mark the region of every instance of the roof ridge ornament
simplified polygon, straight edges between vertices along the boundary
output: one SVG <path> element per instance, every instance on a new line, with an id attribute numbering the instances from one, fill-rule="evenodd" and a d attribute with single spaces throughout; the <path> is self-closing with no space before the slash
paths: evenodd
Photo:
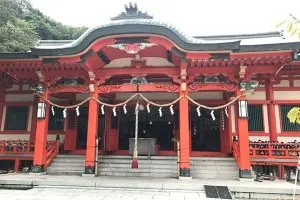
<path id="1" fill-rule="evenodd" d="M 153 16 L 151 16 L 145 12 L 139 11 L 136 3 L 132 4 L 132 2 L 130 2 L 127 6 L 125 3 L 125 12 L 123 12 L 117 16 L 110 19 L 113 21 L 118 20 L 136 19 L 153 19 Z"/>

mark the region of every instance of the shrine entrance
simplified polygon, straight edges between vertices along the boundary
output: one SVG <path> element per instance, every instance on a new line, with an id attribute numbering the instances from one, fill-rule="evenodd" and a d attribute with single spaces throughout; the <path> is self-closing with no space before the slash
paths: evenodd
<path id="1" fill-rule="evenodd" d="M 151 111 L 149 114 L 146 109 L 139 112 L 138 133 L 138 138 L 156 138 L 156 149 L 164 151 L 174 151 L 174 144 L 172 140 L 174 136 L 175 130 L 175 117 L 169 113 L 168 108 L 162 108 L 162 116 L 159 115 L 159 108 L 155 107 L 151 107 Z M 125 114 L 121 112 L 119 122 L 119 150 L 129 150 L 129 139 L 134 138 L 135 132 L 135 121 L 134 106 L 130 106 L 127 113 Z"/>
<path id="2" fill-rule="evenodd" d="M 191 129 L 192 151 L 201 151 L 216 152 L 220 152 L 221 150 L 221 144 L 220 123 L 220 111 L 216 110 L 214 111 L 214 115 L 215 119 L 214 121 L 211 115 L 211 111 L 206 109 L 200 109 L 201 116 L 198 116 L 197 110 L 193 109 L 192 108 L 191 117 Z"/>
<path id="3" fill-rule="evenodd" d="M 77 123 L 77 139 L 76 148 L 79 149 L 86 149 L 87 139 L 88 120 L 88 107 L 84 107 L 80 108 L 80 115 L 78 116 Z M 99 137 L 98 144 L 98 149 L 101 150 L 103 149 L 103 140 L 102 140 L 104 133 L 105 127 L 105 120 L 104 115 L 99 114 L 102 112 L 99 112 L 98 121 L 98 139 Z"/>

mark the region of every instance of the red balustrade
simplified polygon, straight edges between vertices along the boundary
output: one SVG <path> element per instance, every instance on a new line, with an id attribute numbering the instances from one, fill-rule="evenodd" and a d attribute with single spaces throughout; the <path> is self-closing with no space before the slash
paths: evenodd
<path id="1" fill-rule="evenodd" d="M 297 160 L 300 150 L 300 144 L 296 143 L 280 143 L 254 142 L 250 142 L 249 145 L 250 152 L 250 157 L 253 158 L 269 158 L 288 159 L 292 159 L 296 158 Z"/>
<path id="2" fill-rule="evenodd" d="M 47 170 L 47 168 L 51 163 L 55 157 L 57 154 L 58 156 L 60 143 L 59 140 L 54 141 L 48 142 L 47 149 L 46 167 Z"/>
<path id="3" fill-rule="evenodd" d="M 33 141 L 17 140 L 0 140 L 0 154 L 32 154 L 34 151 L 34 143 Z"/>

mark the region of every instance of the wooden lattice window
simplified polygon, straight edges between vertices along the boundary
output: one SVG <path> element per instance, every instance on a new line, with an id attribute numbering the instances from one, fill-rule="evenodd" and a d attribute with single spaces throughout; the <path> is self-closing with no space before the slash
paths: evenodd
<path id="1" fill-rule="evenodd" d="M 300 107 L 300 105 L 282 105 L 280 106 L 281 110 L 281 115 L 282 131 L 285 132 L 296 132 L 300 131 L 300 124 L 290 123 L 289 119 L 287 117 L 288 112 L 294 107 Z"/>
<path id="2" fill-rule="evenodd" d="M 5 126 L 5 130 L 26 130 L 27 126 L 28 116 L 28 107 L 26 106 L 8 106 L 7 108 L 6 115 Z"/>
<path id="3" fill-rule="evenodd" d="M 262 105 L 248 105 L 248 130 L 251 131 L 264 131 L 263 120 L 263 116 Z"/>

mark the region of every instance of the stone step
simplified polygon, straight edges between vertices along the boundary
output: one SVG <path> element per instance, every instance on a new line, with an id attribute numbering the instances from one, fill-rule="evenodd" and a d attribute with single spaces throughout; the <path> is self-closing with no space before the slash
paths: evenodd
<path id="1" fill-rule="evenodd" d="M 131 168 L 131 163 L 100 163 L 97 165 L 101 168 Z M 153 168 L 170 169 L 177 169 L 177 165 L 165 165 L 163 164 L 157 165 L 151 164 L 153 165 L 148 165 L 141 163 L 139 163 L 139 168 Z"/>
<path id="2" fill-rule="evenodd" d="M 84 169 L 82 170 L 76 170 L 72 171 L 74 170 L 66 171 L 51 171 L 47 170 L 47 174 L 56 175 L 82 175 L 84 173 Z"/>
<path id="3" fill-rule="evenodd" d="M 177 177 L 177 173 L 167 173 L 169 174 L 161 173 L 132 173 L 116 172 L 99 172 L 98 175 L 103 176 L 119 176 L 130 177 L 128 176 L 133 177 L 155 177 L 168 178 Z"/>
<path id="4" fill-rule="evenodd" d="M 213 161 L 234 161 L 235 163 L 235 158 L 231 157 L 191 157 L 190 160 L 193 161 L 197 161 L 201 160 L 210 161 L 208 160 Z"/>
<path id="5" fill-rule="evenodd" d="M 151 169 L 139 168 L 135 169 L 129 168 L 98 168 L 98 171 L 103 172 L 113 172 L 136 173 L 147 172 L 160 173 L 164 173 L 166 174 L 171 173 L 175 173 L 178 171 L 175 169 L 171 170 L 167 169 L 157 169 L 159 168 Z"/>
<path id="6" fill-rule="evenodd" d="M 105 176 L 122 176 L 127 177 L 131 176 L 136 177 L 141 177 L 145 176 L 150 177 L 177 177 L 177 156 L 151 156 L 151 160 L 146 156 L 139 156 L 139 169 L 131 169 L 132 156 L 100 155 L 99 155 L 98 159 L 98 174 Z M 238 169 L 235 160 L 232 158 L 199 157 L 198 157 L 193 157 L 190 159 L 191 163 L 191 174 L 193 178 L 214 179 L 230 179 L 232 180 L 238 178 Z M 69 155 L 60 155 L 55 158 L 53 163 L 48 168 L 47 172 L 51 174 L 64 175 L 72 174 L 73 175 L 81 175 L 84 171 L 85 156 Z"/>
<path id="7" fill-rule="evenodd" d="M 138 162 L 142 164 L 146 164 L 148 165 L 152 164 L 161 165 L 177 165 L 177 161 L 176 160 L 172 161 L 168 160 L 142 160 L 138 159 Z M 99 163 L 102 164 L 100 163 L 108 164 L 112 163 L 127 164 L 131 164 L 132 162 L 132 158 L 131 160 L 115 159 L 110 160 L 108 159 L 102 159 L 98 160 Z"/>
<path id="8" fill-rule="evenodd" d="M 139 159 L 144 160 L 148 160 L 150 158 L 152 160 L 177 160 L 177 157 L 175 156 L 149 156 L 151 157 L 145 156 L 138 156 Z M 98 159 L 126 159 L 131 160 L 132 158 L 132 156 L 126 156 L 110 155 L 100 155 L 99 154 Z"/>
<path id="9" fill-rule="evenodd" d="M 51 166 L 84 166 L 85 163 L 83 162 L 73 163 L 59 162 L 56 161 L 52 163 Z"/>

